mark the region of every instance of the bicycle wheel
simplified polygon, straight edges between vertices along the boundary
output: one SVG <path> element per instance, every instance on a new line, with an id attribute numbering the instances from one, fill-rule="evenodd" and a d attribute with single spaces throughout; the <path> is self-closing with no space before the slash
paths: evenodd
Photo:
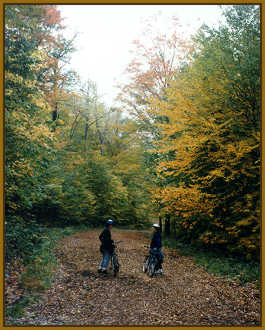
<path id="1" fill-rule="evenodd" d="M 155 262 L 154 258 L 152 258 L 148 266 L 148 273 L 149 277 L 153 277 L 155 270 L 156 264 L 156 260 Z"/>
<path id="2" fill-rule="evenodd" d="M 114 254 L 113 257 L 113 267 L 114 277 L 116 277 L 118 272 L 119 272 L 120 264 L 119 266 L 118 258 L 116 254 Z"/>
<path id="3" fill-rule="evenodd" d="M 144 273 L 146 273 L 148 268 L 149 258 L 149 256 L 146 256 L 144 261 L 143 264 L 142 269 Z"/>

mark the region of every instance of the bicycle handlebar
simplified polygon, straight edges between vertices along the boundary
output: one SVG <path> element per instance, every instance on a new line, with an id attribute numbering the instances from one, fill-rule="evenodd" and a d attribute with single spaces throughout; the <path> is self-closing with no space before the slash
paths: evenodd
<path id="1" fill-rule="evenodd" d="M 114 248 L 116 248 L 118 246 L 116 245 L 122 242 L 122 240 L 118 240 L 120 241 L 115 241 L 113 244 Z"/>

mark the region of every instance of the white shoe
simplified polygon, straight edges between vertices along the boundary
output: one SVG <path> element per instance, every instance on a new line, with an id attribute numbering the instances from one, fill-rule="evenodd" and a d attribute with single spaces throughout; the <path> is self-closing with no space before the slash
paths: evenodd
<path id="1" fill-rule="evenodd" d="M 163 274 L 163 270 L 161 269 L 159 269 L 154 273 L 162 275 Z"/>

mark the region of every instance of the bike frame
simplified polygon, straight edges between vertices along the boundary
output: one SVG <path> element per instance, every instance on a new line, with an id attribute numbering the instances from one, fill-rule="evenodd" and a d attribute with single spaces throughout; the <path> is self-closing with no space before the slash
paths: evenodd
<path id="1" fill-rule="evenodd" d="M 156 254 L 152 253 L 149 254 L 150 262 L 150 263 L 154 263 L 155 265 L 155 267 L 158 263 L 158 258 Z"/>
<path id="2" fill-rule="evenodd" d="M 111 267 L 114 273 L 114 276 L 116 276 L 119 271 L 119 267 L 120 267 L 118 260 L 118 256 L 114 249 L 113 253 L 111 255 Z M 117 244 L 121 242 L 122 241 L 118 241 L 118 242 L 115 243 Z M 116 244 L 115 247 L 116 249 Z"/>
<path id="3" fill-rule="evenodd" d="M 154 274 L 156 267 L 158 263 L 158 259 L 156 254 L 150 252 L 145 258 L 144 262 L 143 269 L 144 272 L 148 272 L 148 273 L 151 278 Z M 146 265 L 146 270 L 145 268 Z M 147 246 L 146 248 L 148 248 Z"/>

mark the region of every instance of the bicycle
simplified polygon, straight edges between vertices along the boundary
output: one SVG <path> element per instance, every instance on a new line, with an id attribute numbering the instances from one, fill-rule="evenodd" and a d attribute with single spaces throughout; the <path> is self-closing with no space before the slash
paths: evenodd
<path id="1" fill-rule="evenodd" d="M 119 271 L 120 267 L 120 265 L 118 261 L 118 256 L 116 252 L 115 253 L 115 248 L 118 246 L 115 244 L 118 244 L 123 241 L 119 241 L 115 242 L 113 254 L 112 252 L 111 257 L 111 265 L 110 267 L 113 271 L 114 277 L 116 277 Z"/>
<path id="2" fill-rule="evenodd" d="M 143 269 L 143 272 L 148 274 L 150 278 L 153 277 L 154 274 L 158 264 L 158 260 L 156 254 L 150 251 L 149 254 L 145 258 L 142 269 Z M 148 246 L 144 246 L 144 247 L 149 249 L 149 247 Z"/>

